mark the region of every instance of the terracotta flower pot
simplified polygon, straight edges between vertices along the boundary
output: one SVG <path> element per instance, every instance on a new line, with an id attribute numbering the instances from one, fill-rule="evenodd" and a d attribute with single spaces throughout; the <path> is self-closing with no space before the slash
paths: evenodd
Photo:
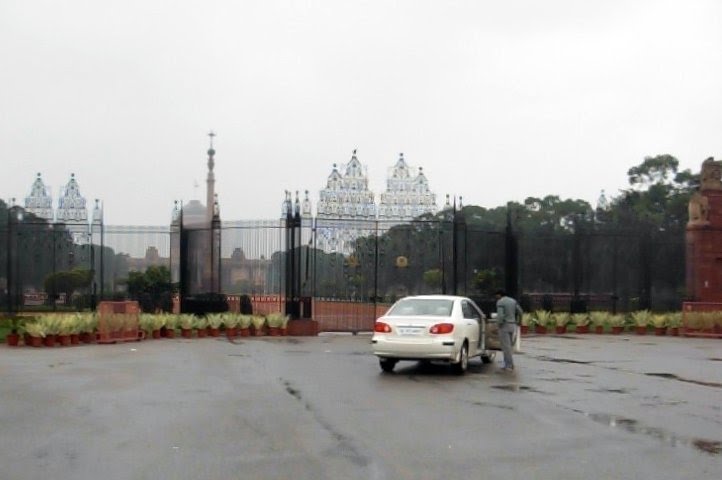
<path id="1" fill-rule="evenodd" d="M 43 344 L 47 347 L 54 347 L 56 343 L 56 336 L 51 334 L 52 335 L 46 335 L 43 340 Z"/>
<path id="2" fill-rule="evenodd" d="M 192 338 L 192 329 L 181 328 L 181 334 L 183 338 Z"/>
<path id="3" fill-rule="evenodd" d="M 581 334 L 585 334 L 589 333 L 589 326 L 587 325 L 577 325 L 576 328 L 576 333 Z"/>
<path id="4" fill-rule="evenodd" d="M 567 329 L 567 327 L 565 326 L 556 326 L 555 329 L 555 333 L 558 334 L 562 334 L 566 333 Z"/>
<path id="5" fill-rule="evenodd" d="M 76 345 L 80 344 L 80 341 L 79 334 L 71 334 L 70 337 L 70 341 L 71 345 Z"/>
<path id="6" fill-rule="evenodd" d="M 612 334 L 616 334 L 615 335 L 623 333 L 622 332 L 624 327 L 620 326 L 612 326 L 611 329 Z"/>
<path id="7" fill-rule="evenodd" d="M 237 336 L 237 328 L 235 327 L 227 327 L 226 330 L 226 335 L 228 338 L 232 338 Z"/>
<path id="8" fill-rule="evenodd" d="M 8 333 L 6 337 L 6 341 L 8 346 L 18 346 L 20 337 L 19 334 L 15 333 Z"/>
<path id="9" fill-rule="evenodd" d="M 89 332 L 82 332 L 79 336 L 81 342 L 87 344 L 92 343 L 93 337 L 93 335 Z"/>
<path id="10" fill-rule="evenodd" d="M 206 328 L 200 328 L 202 329 L 197 329 L 197 337 L 199 338 L 203 338 L 207 337 L 208 332 Z"/>
<path id="11" fill-rule="evenodd" d="M 647 327 L 643 326 L 636 326 L 635 329 L 636 334 L 639 335 L 645 335 L 647 332 Z"/>
<path id="12" fill-rule="evenodd" d="M 245 337 L 251 336 L 250 335 L 250 328 L 241 328 L 240 330 L 239 328 L 240 336 Z"/>
<path id="13" fill-rule="evenodd" d="M 677 327 L 670 327 L 669 330 L 669 335 L 672 336 L 678 336 L 679 334 L 679 328 Z"/>
<path id="14" fill-rule="evenodd" d="M 269 327 L 268 329 L 270 337 L 271 336 L 280 336 L 280 328 L 278 327 Z"/>
<path id="15" fill-rule="evenodd" d="M 600 326 L 595 326 L 595 330 L 594 330 L 596 334 L 603 334 L 604 332 L 604 326 L 602 325 L 598 325 Z"/>
<path id="16" fill-rule="evenodd" d="M 175 329 L 166 329 L 165 333 L 165 337 L 168 338 L 175 338 Z"/>
<path id="17" fill-rule="evenodd" d="M 663 336 L 666 335 L 667 331 L 666 327 L 655 327 L 655 335 L 659 336 Z"/>
<path id="18" fill-rule="evenodd" d="M 44 343 L 44 338 L 42 337 L 37 337 L 29 336 L 29 341 L 28 345 L 34 347 L 41 347 Z"/>
<path id="19" fill-rule="evenodd" d="M 538 334 L 545 334 L 547 333 L 547 329 L 545 326 L 537 325 L 535 327 L 535 332 Z"/>
<path id="20" fill-rule="evenodd" d="M 528 334 L 529 330 L 529 326 L 525 325 L 521 325 L 520 328 L 520 333 L 523 335 Z"/>
<path id="21" fill-rule="evenodd" d="M 220 329 L 211 327 L 210 330 L 210 336 L 215 337 L 221 336 L 220 335 Z"/>
<path id="22" fill-rule="evenodd" d="M 161 337 L 161 333 L 160 329 L 153 329 L 151 335 L 153 339 L 160 339 Z"/>

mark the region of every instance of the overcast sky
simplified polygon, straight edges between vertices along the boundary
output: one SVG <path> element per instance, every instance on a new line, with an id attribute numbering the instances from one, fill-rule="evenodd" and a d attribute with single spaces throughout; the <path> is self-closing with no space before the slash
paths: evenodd
<path id="1" fill-rule="evenodd" d="M 385 188 L 386 173 L 403 151 L 409 164 L 423 167 L 440 206 L 446 193 L 464 197 L 464 203 L 492 207 L 534 196 L 551 194 L 595 202 L 603 188 L 611 197 L 627 186 L 627 170 L 649 156 L 668 153 L 679 158 L 682 168 L 697 171 L 705 157 L 722 158 L 722 2 L 718 0 L 638 0 L 376 1 L 0 0 L 0 194 L 4 199 L 27 196 L 37 171 L 52 189 L 55 207 L 60 189 L 74 172 L 87 201 L 102 198 L 107 224 L 167 225 L 175 199 L 205 198 L 207 132 L 216 131 L 216 186 L 223 220 L 278 218 L 284 190 L 310 190 L 315 204 L 334 163 L 346 163 L 355 147 L 377 195 Z"/>

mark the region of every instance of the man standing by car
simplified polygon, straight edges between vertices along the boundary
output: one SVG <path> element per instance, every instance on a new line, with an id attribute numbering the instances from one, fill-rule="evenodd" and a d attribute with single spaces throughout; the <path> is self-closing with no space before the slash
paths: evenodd
<path id="1" fill-rule="evenodd" d="M 504 361 L 503 371 L 512 372 L 514 368 L 512 353 L 512 347 L 514 334 L 517 326 L 517 317 L 521 316 L 523 312 L 516 300 L 510 297 L 502 290 L 498 290 L 496 293 L 497 302 L 496 303 L 499 338 L 503 353 Z"/>

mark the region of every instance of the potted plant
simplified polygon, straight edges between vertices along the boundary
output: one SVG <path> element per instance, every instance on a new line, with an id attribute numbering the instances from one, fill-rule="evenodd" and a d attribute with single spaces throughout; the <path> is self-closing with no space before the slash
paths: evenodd
<path id="1" fill-rule="evenodd" d="M 528 334 L 530 326 L 534 324 L 534 318 L 533 314 L 528 312 L 524 312 L 521 317 L 520 334 Z"/>
<path id="2" fill-rule="evenodd" d="M 536 319 L 535 332 L 541 334 L 546 334 L 549 326 L 553 324 L 553 320 L 551 312 L 546 310 L 538 310 L 533 313 Z"/>
<path id="3" fill-rule="evenodd" d="M 265 335 L 265 331 L 266 319 L 264 316 L 258 315 L 251 315 L 251 322 L 253 327 L 252 334 L 254 336 L 261 336 Z"/>
<path id="4" fill-rule="evenodd" d="M 44 324 L 45 333 L 43 342 L 45 346 L 51 347 L 55 346 L 57 340 L 57 336 L 60 330 L 60 323 L 58 315 L 43 315 L 40 320 Z"/>
<path id="5" fill-rule="evenodd" d="M 612 314 L 609 318 L 609 322 L 611 329 L 612 334 L 620 334 L 624 329 L 626 321 L 624 315 L 620 314 Z"/>
<path id="6" fill-rule="evenodd" d="M 642 310 L 638 311 L 632 312 L 631 316 L 635 326 L 636 333 L 640 335 L 646 334 L 647 329 L 650 324 L 652 319 L 652 313 L 648 310 Z"/>
<path id="7" fill-rule="evenodd" d="M 571 319 L 571 315 L 566 312 L 559 312 L 552 314 L 555 326 L 555 333 L 560 334 L 566 333 L 567 326 Z"/>
<path id="8" fill-rule="evenodd" d="M 679 336 L 679 329 L 682 324 L 682 312 L 672 312 L 668 314 L 668 322 L 669 334 L 672 336 Z"/>
<path id="9" fill-rule="evenodd" d="M 275 312 L 267 314 L 265 318 L 268 327 L 269 335 L 274 336 L 281 336 L 281 328 L 284 326 L 286 317 L 285 315 L 279 312 Z"/>
<path id="10" fill-rule="evenodd" d="M 207 337 L 208 333 L 208 320 L 205 316 L 195 317 L 194 324 L 194 328 L 196 329 L 198 338 L 202 338 Z"/>
<path id="11" fill-rule="evenodd" d="M 18 317 L 13 317 L 9 319 L 10 328 L 10 332 L 6 335 L 6 342 L 8 346 L 18 346 L 20 337 L 19 332 L 21 328 L 21 319 Z"/>
<path id="12" fill-rule="evenodd" d="M 81 331 L 83 327 L 83 319 L 79 313 L 76 313 L 71 316 L 72 320 L 70 330 L 70 341 L 71 345 L 76 345 L 80 344 L 80 339 L 79 339 Z"/>
<path id="13" fill-rule="evenodd" d="M 652 324 L 654 325 L 655 335 L 659 336 L 666 335 L 668 324 L 668 314 L 653 314 L 652 317 Z"/>
<path id="14" fill-rule="evenodd" d="M 179 321 L 179 316 L 175 314 L 164 314 L 165 338 L 174 338 Z"/>
<path id="15" fill-rule="evenodd" d="M 147 338 L 154 336 L 155 324 L 155 315 L 147 313 L 141 313 L 139 320 L 139 325 L 141 329 L 146 333 Z"/>
<path id="16" fill-rule="evenodd" d="M 223 323 L 224 319 L 224 314 L 216 313 L 211 313 L 206 316 L 207 320 L 208 320 L 209 330 L 210 335 L 217 338 L 220 334 L 220 328 Z"/>
<path id="17" fill-rule="evenodd" d="M 25 324 L 25 331 L 28 333 L 30 341 L 29 345 L 35 347 L 39 347 L 43 345 L 43 340 L 45 336 L 45 326 L 43 322 L 39 321 L 31 322 Z"/>
<path id="18" fill-rule="evenodd" d="M 182 337 L 187 338 L 192 338 L 192 331 L 195 321 L 195 316 L 191 314 L 180 314 L 178 318 Z"/>
<path id="19" fill-rule="evenodd" d="M 151 334 L 153 339 L 161 339 L 161 332 L 164 327 L 166 327 L 166 320 L 169 315 L 161 314 L 157 314 L 152 316 L 152 329 Z"/>
<path id="20" fill-rule="evenodd" d="M 577 313 L 572 315 L 572 321 L 576 327 L 576 333 L 583 334 L 589 333 L 589 325 L 590 321 L 589 314 L 585 313 Z"/>
<path id="21" fill-rule="evenodd" d="M 594 328 L 595 333 L 599 334 L 603 334 L 606 326 L 609 322 L 610 316 L 609 312 L 603 311 L 593 311 L 589 314 L 591 323 Z"/>
<path id="22" fill-rule="evenodd" d="M 226 332 L 226 337 L 231 338 L 237 336 L 237 328 L 239 324 L 240 320 L 240 315 L 236 313 L 229 313 L 224 316 L 223 321 L 225 326 Z"/>
<path id="23" fill-rule="evenodd" d="M 98 321 L 97 316 L 93 313 L 87 313 L 81 314 L 77 314 L 79 329 L 79 340 L 83 343 L 91 343 L 95 335 L 96 330 L 98 325 Z"/>
<path id="24" fill-rule="evenodd" d="M 245 337 L 250 336 L 251 333 L 252 315 L 244 314 L 240 314 L 238 320 L 238 327 L 240 336 Z"/>

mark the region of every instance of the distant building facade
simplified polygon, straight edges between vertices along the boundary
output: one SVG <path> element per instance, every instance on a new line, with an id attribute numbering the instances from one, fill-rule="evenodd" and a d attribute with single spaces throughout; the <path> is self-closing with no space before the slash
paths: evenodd
<path id="1" fill-rule="evenodd" d="M 380 194 L 378 205 L 374 192 L 370 190 L 366 169 L 359 160 L 355 149 L 350 161 L 340 169 L 334 164 L 324 189 L 320 190 L 316 213 L 317 248 L 327 251 L 338 252 L 346 254 L 353 251 L 356 239 L 375 233 L 382 232 L 396 225 L 409 222 L 424 214 L 435 214 L 437 210 L 436 197 L 429 187 L 429 183 L 421 167 L 417 170 L 407 164 L 402 152 L 395 165 L 388 170 L 386 182 L 386 190 Z"/>
<path id="2" fill-rule="evenodd" d="M 189 280 L 195 292 L 208 291 L 211 261 L 219 263 L 221 288 L 231 290 L 241 287 L 253 291 L 263 288 L 274 274 L 271 256 L 284 248 L 282 219 L 261 220 L 220 221 L 220 210 L 215 185 L 215 152 L 212 133 L 207 159 L 206 204 L 196 199 L 174 208 L 169 225 L 157 226 L 103 225 L 103 211 L 97 199 L 91 213 L 74 174 L 60 191 L 55 210 L 51 193 L 39 172 L 25 200 L 25 210 L 49 222 L 61 223 L 71 232 L 77 244 L 90 241 L 113 249 L 124 266 L 119 272 L 126 270 L 145 271 L 151 264 L 168 266 L 174 281 L 179 279 L 178 234 L 181 221 L 186 229 L 196 231 L 190 237 L 193 253 L 188 260 L 195 274 Z M 288 211 L 300 213 L 302 218 L 301 243 L 329 252 L 348 254 L 353 251 L 357 238 L 382 232 L 397 224 L 409 222 L 422 215 L 437 213 L 436 198 L 422 169 L 409 166 L 402 152 L 394 165 L 387 170 L 386 189 L 378 196 L 370 189 L 368 172 L 354 149 L 348 164 L 334 165 L 320 193 L 314 214 L 308 190 L 301 200 L 297 191 L 294 203 L 289 191 L 285 195 L 282 218 Z M 220 255 L 210 253 L 216 243 L 211 237 L 214 220 L 220 225 Z"/>

